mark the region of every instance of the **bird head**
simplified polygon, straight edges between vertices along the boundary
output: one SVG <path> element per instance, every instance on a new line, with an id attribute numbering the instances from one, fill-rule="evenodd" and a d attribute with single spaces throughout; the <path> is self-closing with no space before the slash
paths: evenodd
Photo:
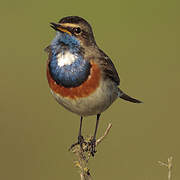
<path id="1" fill-rule="evenodd" d="M 65 44 L 69 45 L 76 44 L 76 45 L 78 44 L 83 47 L 96 45 L 96 44 L 92 30 L 91 26 L 90 25 L 87 21 L 80 17 L 76 16 L 69 16 L 63 18 L 57 23 L 50 23 L 52 28 L 56 31 L 57 31 L 56 40 L 55 39 L 56 43 L 57 46 L 57 42 L 62 42 Z"/>

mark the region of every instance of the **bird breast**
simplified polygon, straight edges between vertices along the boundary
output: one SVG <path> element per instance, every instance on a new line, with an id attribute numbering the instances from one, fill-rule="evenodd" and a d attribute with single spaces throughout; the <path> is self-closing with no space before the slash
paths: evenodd
<path id="1" fill-rule="evenodd" d="M 101 78 L 101 72 L 99 67 L 95 62 L 91 61 L 90 62 L 90 67 L 91 65 L 90 72 L 90 73 L 88 77 L 81 85 L 74 87 L 66 87 L 62 85 L 57 83 L 54 78 L 50 70 L 50 61 L 48 61 L 47 66 L 47 77 L 49 85 L 52 91 L 60 95 L 60 96 L 68 98 L 73 99 L 84 97 L 86 97 L 93 93 L 99 86 Z"/>
<path id="2" fill-rule="evenodd" d="M 77 55 L 73 54 L 69 52 L 65 52 L 67 53 L 59 53 L 57 56 L 57 62 L 59 63 L 57 63 L 59 67 L 61 67 L 67 65 L 72 65 L 70 64 L 74 63 L 74 61 L 78 58 Z"/>
<path id="3" fill-rule="evenodd" d="M 68 88 L 72 87 L 76 87 L 82 84 L 88 77 L 90 73 L 91 66 L 89 62 L 83 59 L 83 57 L 77 54 L 74 54 L 68 51 L 64 51 L 66 52 L 61 52 L 57 54 L 52 54 L 52 56 L 49 63 L 49 69 L 51 76 L 57 84 L 61 85 Z"/>

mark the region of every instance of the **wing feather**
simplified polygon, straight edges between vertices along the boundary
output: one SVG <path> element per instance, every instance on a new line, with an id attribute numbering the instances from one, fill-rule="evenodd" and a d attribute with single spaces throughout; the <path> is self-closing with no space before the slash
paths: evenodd
<path id="1" fill-rule="evenodd" d="M 105 73 L 105 75 L 106 77 L 111 79 L 112 80 L 118 85 L 120 84 L 120 79 L 116 69 L 113 63 L 109 57 L 101 50 L 99 48 L 99 50 L 101 54 L 100 59 L 100 63 Z"/>

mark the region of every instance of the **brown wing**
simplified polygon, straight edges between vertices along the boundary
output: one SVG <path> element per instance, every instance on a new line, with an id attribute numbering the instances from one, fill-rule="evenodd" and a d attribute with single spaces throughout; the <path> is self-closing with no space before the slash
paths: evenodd
<path id="1" fill-rule="evenodd" d="M 103 67 L 104 72 L 105 76 L 109 78 L 115 82 L 116 82 L 117 85 L 121 84 L 120 83 L 120 79 L 115 67 L 113 63 L 109 57 L 100 49 L 99 50 L 101 54 L 101 57 L 99 58 L 101 66 Z"/>

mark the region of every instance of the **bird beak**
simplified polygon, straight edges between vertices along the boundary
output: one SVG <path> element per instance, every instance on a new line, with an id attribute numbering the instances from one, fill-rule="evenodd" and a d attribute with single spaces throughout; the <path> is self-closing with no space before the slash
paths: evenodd
<path id="1" fill-rule="evenodd" d="M 50 25 L 54 30 L 67 33 L 70 35 L 72 35 L 72 33 L 66 28 L 68 27 L 64 27 L 60 24 L 57 24 L 52 22 L 51 24 L 50 22 Z"/>

